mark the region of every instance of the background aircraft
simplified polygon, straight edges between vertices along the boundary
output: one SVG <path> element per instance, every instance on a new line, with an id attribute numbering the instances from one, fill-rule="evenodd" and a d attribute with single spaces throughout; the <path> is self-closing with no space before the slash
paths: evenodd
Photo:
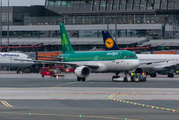
<path id="1" fill-rule="evenodd" d="M 128 71 L 132 70 L 138 67 L 139 63 L 139 61 L 137 57 L 133 52 L 127 51 L 121 51 L 123 50 L 117 51 L 105 51 L 85 52 L 75 52 L 72 47 L 65 28 L 63 23 L 61 23 L 60 26 L 61 37 L 62 51 L 63 54 L 59 55 L 58 58 L 64 62 L 56 61 L 46 61 L 32 60 L 35 62 L 40 62 L 53 63 L 60 64 L 69 65 L 75 70 L 74 72 L 77 77 L 77 80 L 80 81 L 85 81 L 85 78 L 89 76 L 91 72 L 96 73 L 106 73 L 110 72 L 112 73 L 116 73 L 116 76 L 113 76 L 112 79 L 118 77 L 118 74 L 121 72 L 125 72 L 124 82 L 125 81 L 127 81 L 127 75 Z"/>
<path id="2" fill-rule="evenodd" d="M 156 77 L 156 73 L 162 74 L 164 75 L 168 75 L 168 77 L 174 77 L 174 72 L 179 69 L 179 55 L 174 55 L 158 54 L 136 54 L 140 62 L 140 66 L 135 70 L 140 71 L 138 70 L 146 71 L 150 71 L 150 76 L 152 77 Z M 120 49 L 109 33 L 108 31 L 102 31 L 103 37 L 104 42 L 105 50 L 120 50 Z M 110 37 L 113 40 L 110 43 L 111 44 L 112 42 L 113 46 L 111 48 L 107 47 L 109 43 L 108 42 L 107 42 Z"/>
<path id="3" fill-rule="evenodd" d="M 0 66 L 3 67 L 20 67 L 18 68 L 26 67 L 30 66 L 34 64 L 34 62 L 30 61 L 17 61 L 13 59 L 31 60 L 33 60 L 27 56 L 29 55 L 27 55 L 23 53 L 18 53 L 4 52 L 0 52 Z"/>

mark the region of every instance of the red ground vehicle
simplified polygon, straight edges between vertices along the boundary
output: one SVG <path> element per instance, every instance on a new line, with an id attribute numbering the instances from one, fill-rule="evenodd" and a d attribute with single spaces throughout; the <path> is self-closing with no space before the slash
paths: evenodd
<path id="1" fill-rule="evenodd" d="M 47 76 L 49 76 L 56 77 L 54 72 L 46 71 L 42 71 L 42 77 Z"/>
<path id="2" fill-rule="evenodd" d="M 74 73 L 74 70 L 71 68 L 66 68 L 65 71 L 67 73 Z"/>
<path id="3" fill-rule="evenodd" d="M 74 69 L 73 69 L 69 66 L 67 66 L 64 71 L 67 73 L 74 73 Z"/>
<path id="4" fill-rule="evenodd" d="M 50 67 L 41 67 L 40 69 L 42 76 L 42 77 L 49 76 L 53 77 L 60 76 L 65 76 L 62 74 L 63 70 L 63 66 L 53 66 L 53 69 L 50 69 Z"/>

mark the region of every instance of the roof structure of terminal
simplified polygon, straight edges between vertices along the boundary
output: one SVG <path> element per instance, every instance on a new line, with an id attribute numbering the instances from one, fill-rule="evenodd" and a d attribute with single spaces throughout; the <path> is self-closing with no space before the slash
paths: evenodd
<path id="1" fill-rule="evenodd" d="M 179 10 L 178 5 L 179 7 L 179 1 L 177 0 L 46 0 L 45 3 L 45 7 L 50 10 L 60 14 L 60 15 L 67 14 L 85 14 L 91 13 L 95 14 L 99 14 L 104 13 L 108 11 L 110 13 L 119 11 L 123 13 L 127 13 L 131 14 L 131 12 L 139 12 L 143 11 L 144 13 L 157 12 L 163 12 L 164 13 L 169 10 Z"/>
<path id="2" fill-rule="evenodd" d="M 160 39 L 161 40 L 157 39 L 158 40 L 151 40 L 147 42 L 143 42 L 142 45 L 139 46 L 179 46 L 179 39 L 164 39 L 166 40 L 162 39 L 164 40 Z"/>
<path id="3" fill-rule="evenodd" d="M 14 46 L 18 46 L 35 45 L 61 45 L 61 39 L 59 38 L 20 38 L 22 39 L 16 38 L 10 38 L 9 41 L 9 45 Z M 72 45 L 100 45 L 104 44 L 103 42 L 103 38 L 70 38 L 70 41 Z M 144 37 L 139 37 L 141 38 L 135 37 L 126 37 L 124 38 L 117 38 L 117 44 L 122 45 L 126 45 L 138 43 L 138 44 L 147 39 Z M 2 43 L 2 45 L 7 45 L 7 39 L 3 38 Z"/>
<path id="4" fill-rule="evenodd" d="M 162 39 L 150 40 L 144 37 L 126 37 L 124 38 L 117 38 L 117 44 L 120 45 L 126 45 L 137 44 L 142 47 L 151 46 L 179 46 L 179 39 Z M 42 45 L 61 45 L 61 39 L 59 38 L 20 38 L 22 39 L 16 38 L 10 38 L 9 41 L 9 45 L 14 46 L 24 46 L 31 45 L 29 46 Z M 103 45 L 103 38 L 70 38 L 70 41 L 72 45 Z M 7 39 L 3 38 L 2 43 L 2 45 L 7 45 Z"/>

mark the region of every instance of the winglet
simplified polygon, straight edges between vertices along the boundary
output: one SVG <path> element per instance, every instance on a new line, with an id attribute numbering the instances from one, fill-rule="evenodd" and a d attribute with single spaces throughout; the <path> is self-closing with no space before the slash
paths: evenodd
<path id="1" fill-rule="evenodd" d="M 108 31 L 102 31 L 103 38 L 105 49 L 106 50 L 120 50 L 120 49 L 109 33 Z"/>
<path id="2" fill-rule="evenodd" d="M 63 23 L 60 23 L 60 29 L 61 37 L 62 51 L 63 55 L 65 53 L 71 54 L 72 53 L 74 53 L 74 51 L 72 47 L 67 33 L 65 27 Z"/>

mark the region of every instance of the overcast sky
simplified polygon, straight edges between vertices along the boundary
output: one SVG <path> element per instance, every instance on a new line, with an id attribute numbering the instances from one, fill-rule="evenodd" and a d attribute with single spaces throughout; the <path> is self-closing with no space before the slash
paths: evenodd
<path id="1" fill-rule="evenodd" d="M 12 6 L 24 6 L 37 5 L 45 5 L 45 0 L 9 0 L 9 5 Z M 8 0 L 2 0 L 2 4 L 3 6 L 7 6 L 8 4 Z"/>

